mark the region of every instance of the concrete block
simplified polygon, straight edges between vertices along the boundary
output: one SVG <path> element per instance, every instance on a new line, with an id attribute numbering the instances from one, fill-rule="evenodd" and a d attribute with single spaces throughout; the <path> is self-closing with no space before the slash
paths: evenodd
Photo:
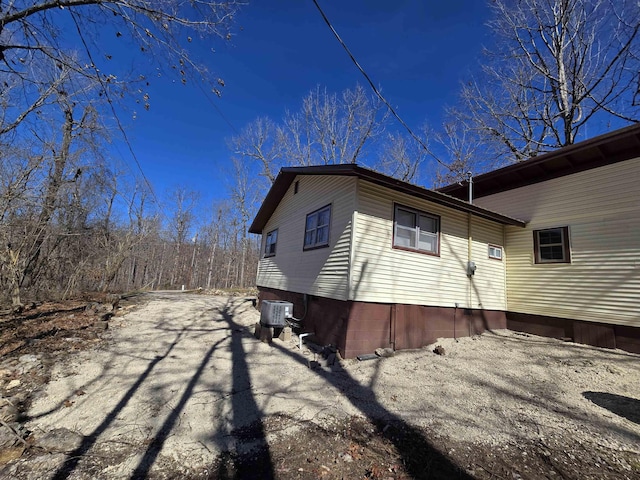
<path id="1" fill-rule="evenodd" d="M 269 343 L 272 341 L 273 337 L 273 328 L 271 327 L 261 326 L 260 331 L 260 341 Z"/>
<path id="2" fill-rule="evenodd" d="M 278 338 L 282 341 L 290 341 L 292 337 L 292 331 L 291 327 L 284 327 L 280 333 Z"/>

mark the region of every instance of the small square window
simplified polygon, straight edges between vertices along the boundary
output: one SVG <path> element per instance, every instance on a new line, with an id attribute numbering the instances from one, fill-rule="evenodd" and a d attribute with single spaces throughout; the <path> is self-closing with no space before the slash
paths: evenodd
<path id="1" fill-rule="evenodd" d="M 326 206 L 307 215 L 305 226 L 304 249 L 309 249 L 323 247 L 329 245 L 329 241 L 331 212 L 331 205 Z"/>
<path id="2" fill-rule="evenodd" d="M 278 235 L 278 230 L 276 229 L 267 234 L 265 242 L 264 256 L 266 257 L 275 256 L 276 252 L 277 239 Z"/>
<path id="3" fill-rule="evenodd" d="M 533 231 L 534 239 L 534 245 L 535 263 L 539 264 L 550 263 L 571 263 L 570 257 L 569 236 L 568 227 L 555 228 Z"/>
<path id="4" fill-rule="evenodd" d="M 501 246 L 493 245 L 490 244 L 488 247 L 488 254 L 489 258 L 498 260 L 502 260 L 503 258 L 503 250 Z"/>

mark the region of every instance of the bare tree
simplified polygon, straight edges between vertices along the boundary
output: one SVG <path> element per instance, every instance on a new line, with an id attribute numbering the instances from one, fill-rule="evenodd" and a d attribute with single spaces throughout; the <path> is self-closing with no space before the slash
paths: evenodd
<path id="1" fill-rule="evenodd" d="M 260 167 L 260 175 L 264 177 L 272 184 L 275 180 L 278 166 L 284 162 L 285 155 L 281 127 L 277 126 L 272 120 L 267 117 L 259 117 L 247 125 L 240 134 L 231 138 L 229 142 L 229 146 L 237 157 L 257 163 Z"/>
<path id="2" fill-rule="evenodd" d="M 397 132 L 388 134 L 381 150 L 379 159 L 374 165 L 375 169 L 395 178 L 408 182 L 416 180 L 419 173 L 424 162 L 434 155 L 431 149 L 427 150 L 411 136 Z M 428 128 L 424 126 L 421 133 L 422 141 L 429 148 L 429 137 L 431 136 Z"/>
<path id="3" fill-rule="evenodd" d="M 594 125 L 593 133 L 611 123 L 636 122 L 640 117 L 640 105 L 634 101 L 638 86 L 640 65 L 640 4 L 635 0 L 496 0 L 490 3 L 494 19 L 489 24 L 497 39 L 496 50 L 488 51 L 481 75 L 462 86 L 462 105 L 456 112 L 457 121 L 462 122 L 482 135 L 489 155 L 501 155 L 510 161 L 520 161 L 545 151 L 570 144 L 588 134 L 587 127 Z"/>
<path id="4" fill-rule="evenodd" d="M 94 147 L 95 133 L 101 129 L 93 103 L 79 107 L 65 89 L 56 93 L 56 101 L 60 114 L 48 119 L 47 123 L 41 122 L 38 129 L 31 130 L 32 138 L 30 142 L 15 143 L 11 150 L 16 157 L 4 158 L 4 166 L 7 176 L 0 195 L 0 259 L 3 267 L 0 271 L 0 283 L 5 283 L 10 292 L 12 304 L 18 307 L 21 303 L 21 289 L 32 286 L 43 266 L 48 261 L 44 249 L 52 234 L 65 236 L 65 227 L 73 226 L 72 212 L 80 212 L 77 206 L 81 206 L 76 189 L 68 190 L 82 178 L 83 156 Z M 59 239 L 52 242 L 53 248 L 60 245 Z M 55 234 L 54 224 L 63 229 Z M 64 213 L 60 209 L 68 209 Z"/>
<path id="5" fill-rule="evenodd" d="M 289 162 L 300 165 L 356 163 L 365 154 L 367 145 L 371 144 L 384 130 L 387 114 L 378 98 L 367 94 L 362 86 L 358 85 L 353 89 L 346 89 L 340 95 L 328 93 L 326 89 L 318 87 L 304 98 L 301 110 L 295 113 L 287 112 L 284 119 L 282 131 L 285 155 Z"/>
<path id="6" fill-rule="evenodd" d="M 231 186 L 231 200 L 235 215 L 236 223 L 238 228 L 237 237 L 239 237 L 240 251 L 236 250 L 237 262 L 237 277 L 236 284 L 242 287 L 246 287 L 247 260 L 250 255 L 250 250 L 251 242 L 247 235 L 248 231 L 248 223 L 251 218 L 257 211 L 261 192 L 255 188 L 252 182 L 248 166 L 240 160 L 233 158 L 233 176 L 234 182 Z M 251 262 L 252 268 L 255 262 Z"/>
<path id="7" fill-rule="evenodd" d="M 174 71 L 184 84 L 191 73 L 204 79 L 213 78 L 213 89 L 216 94 L 225 82 L 207 74 L 202 62 L 195 61 L 186 45 L 199 40 L 214 37 L 230 38 L 229 26 L 241 1 L 227 0 L 203 0 L 196 2 L 183 2 L 179 0 L 40 0 L 32 2 L 1 2 L 0 7 L 0 79 L 4 87 L 0 95 L 3 111 L 0 117 L 0 135 L 13 130 L 30 115 L 37 111 L 60 89 L 61 79 L 43 80 L 40 72 L 41 68 L 64 71 L 69 70 L 98 82 L 101 86 L 100 94 L 112 99 L 110 92 L 121 94 L 132 80 L 139 82 L 141 99 L 147 109 L 149 98 L 144 89 L 151 78 L 139 72 L 127 78 L 121 78 L 124 72 L 115 72 L 115 63 L 111 61 L 115 52 L 104 51 L 104 32 L 113 32 L 115 38 L 134 46 L 142 54 L 153 56 L 160 72 Z"/>
<path id="8" fill-rule="evenodd" d="M 481 139 L 474 130 L 468 128 L 466 124 L 450 120 L 444 122 L 441 130 L 434 134 L 434 141 L 440 153 L 429 152 L 438 162 L 434 180 L 434 187 L 442 186 L 468 179 L 469 172 L 473 173 L 490 169 L 496 166 L 496 159 L 486 155 L 481 155 L 483 144 Z"/>
<path id="9" fill-rule="evenodd" d="M 280 167 L 287 165 L 308 165 L 354 163 L 365 158 L 368 148 L 383 133 L 388 115 L 377 97 L 367 95 L 363 88 L 358 85 L 353 89 L 348 89 L 337 95 L 319 87 L 309 93 L 303 100 L 300 110 L 293 112 L 285 112 L 282 122 L 278 124 L 267 118 L 258 118 L 251 123 L 237 136 L 233 137 L 229 143 L 234 154 L 256 166 L 257 174 L 266 178 L 272 184 Z"/>
<path id="10" fill-rule="evenodd" d="M 31 296 L 46 292 L 46 296 L 88 288 L 121 288 L 136 282 L 139 260 L 144 266 L 143 281 L 151 276 L 161 254 L 145 246 L 150 227 L 159 224 L 146 207 L 149 191 L 138 187 L 132 192 L 123 190 L 124 183 L 106 165 L 114 160 L 104 158 L 104 134 L 113 123 L 124 134 L 115 105 L 121 97 L 131 96 L 147 109 L 150 103 L 147 87 L 154 77 L 174 74 L 182 84 L 195 78 L 208 82 L 216 95 L 225 83 L 206 70 L 207 59 L 193 57 L 200 42 L 210 42 L 214 37 L 228 39 L 234 13 L 243 2 L 232 0 L 185 2 L 177 0 L 36 0 L 31 2 L 0 2 L 0 301 L 10 300 L 18 307 L 25 293 Z M 160 229 L 156 228 L 153 241 L 171 251 L 184 244 L 184 227 L 173 243 L 160 236 Z M 176 262 L 172 275 L 182 278 L 188 262 L 177 253 L 169 259 Z M 123 71 L 116 55 L 124 55 L 137 61 L 136 72 Z M 196 252 L 189 250 L 191 262 L 194 269 L 197 264 Z"/>
<path id="11" fill-rule="evenodd" d="M 114 174 L 113 181 L 113 187 L 107 200 L 108 204 L 107 213 L 104 217 L 99 229 L 95 234 L 98 242 L 100 255 L 104 257 L 103 272 L 100 288 L 103 291 L 107 291 L 127 260 L 131 257 L 135 247 L 147 239 L 149 230 L 153 223 L 153 217 L 146 212 L 148 193 L 144 186 L 135 184 L 133 191 L 125 187 L 118 187 L 118 177 Z M 126 220 L 118 222 L 113 226 L 113 207 L 117 196 L 121 196 L 124 201 L 124 209 L 126 213 Z M 135 277 L 136 262 L 132 266 L 132 276 Z M 129 281 L 123 288 L 129 287 Z"/>
<path id="12" fill-rule="evenodd" d="M 190 259 L 190 250 L 188 241 L 195 232 L 196 209 L 199 198 L 198 192 L 191 190 L 183 186 L 175 188 L 170 195 L 170 208 L 173 212 L 169 218 L 168 232 L 169 238 L 174 250 L 173 265 L 170 284 L 174 286 L 180 284 L 187 284 L 187 265 Z"/>

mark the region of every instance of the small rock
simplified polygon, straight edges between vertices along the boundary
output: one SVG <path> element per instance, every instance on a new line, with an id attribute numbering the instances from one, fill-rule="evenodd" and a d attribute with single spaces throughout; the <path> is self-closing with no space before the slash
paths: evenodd
<path id="1" fill-rule="evenodd" d="M 87 304 L 85 308 L 85 311 L 88 312 L 94 312 L 97 310 L 98 306 L 99 305 L 95 302 L 90 302 L 92 303 Z"/>
<path id="2" fill-rule="evenodd" d="M 9 377 L 12 375 L 12 371 L 7 369 L 0 369 L 0 379 Z"/>
<path id="3" fill-rule="evenodd" d="M 342 453 L 338 455 L 344 462 L 349 463 L 353 462 L 353 458 L 350 454 L 346 453 Z"/>
<path id="4" fill-rule="evenodd" d="M 441 345 L 437 345 L 434 349 L 433 352 L 438 355 L 445 355 L 445 349 Z"/>
<path id="5" fill-rule="evenodd" d="M 46 433 L 36 441 L 36 444 L 46 450 L 53 452 L 70 452 L 78 448 L 82 443 L 84 436 L 80 434 L 64 428 L 56 428 Z"/>
<path id="6" fill-rule="evenodd" d="M 10 403 L 8 403 L 0 407 L 0 419 L 7 423 L 15 422 L 19 416 L 19 412 L 17 407 Z"/>
<path id="7" fill-rule="evenodd" d="M 6 387 L 7 390 L 10 390 L 17 387 L 21 385 L 21 381 L 17 379 L 14 379 L 7 384 Z"/>
<path id="8" fill-rule="evenodd" d="M 375 350 L 375 354 L 381 357 L 392 357 L 395 355 L 395 351 L 391 348 L 378 348 Z"/>
<path id="9" fill-rule="evenodd" d="M 24 354 L 26 355 L 21 355 L 19 358 L 19 362 L 22 363 L 37 363 L 39 360 L 37 356 L 36 355 L 28 354 Z"/>
<path id="10" fill-rule="evenodd" d="M 106 321 L 99 321 L 93 323 L 94 328 L 98 330 L 107 330 L 108 328 L 108 322 Z"/>

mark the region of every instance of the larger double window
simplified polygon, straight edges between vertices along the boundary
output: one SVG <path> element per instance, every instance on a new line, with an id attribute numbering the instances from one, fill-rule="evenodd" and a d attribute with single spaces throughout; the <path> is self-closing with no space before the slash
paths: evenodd
<path id="1" fill-rule="evenodd" d="M 324 247 L 329 245 L 329 240 L 331 213 L 331 205 L 327 205 L 307 215 L 305 226 L 304 249 L 310 249 Z"/>
<path id="2" fill-rule="evenodd" d="M 395 205 L 394 218 L 394 233 L 393 244 L 394 248 L 406 249 L 434 255 L 439 255 L 440 243 L 440 217 L 408 207 L 399 205 Z"/>

